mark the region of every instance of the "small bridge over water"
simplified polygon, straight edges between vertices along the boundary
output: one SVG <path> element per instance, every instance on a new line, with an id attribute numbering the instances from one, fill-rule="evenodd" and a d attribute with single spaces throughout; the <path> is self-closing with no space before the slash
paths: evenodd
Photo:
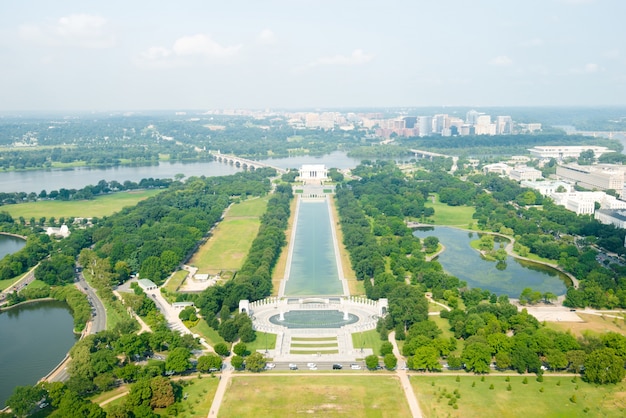
<path id="1" fill-rule="evenodd" d="M 223 154 L 218 151 L 216 152 L 210 152 L 217 161 L 222 162 L 233 165 L 237 167 L 249 170 L 254 170 L 254 169 L 267 167 L 268 168 L 272 168 L 276 170 L 278 174 L 283 174 L 287 173 L 287 170 L 274 166 L 256 161 L 251 160 L 227 154 Z"/>
<path id="2" fill-rule="evenodd" d="M 431 152 L 423 150 L 409 149 L 409 151 L 413 153 L 415 157 L 419 157 L 432 160 L 435 157 L 451 158 L 453 161 L 453 165 L 450 171 L 452 173 L 457 170 L 458 157 Z"/>

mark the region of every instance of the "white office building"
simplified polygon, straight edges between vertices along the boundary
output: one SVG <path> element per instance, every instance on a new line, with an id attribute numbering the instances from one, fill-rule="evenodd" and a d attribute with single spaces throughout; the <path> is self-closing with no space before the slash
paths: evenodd
<path id="1" fill-rule="evenodd" d="M 578 158 L 583 151 L 592 150 L 596 159 L 603 154 L 612 151 L 605 147 L 601 146 L 590 146 L 586 145 L 578 146 L 571 146 L 557 145 L 555 146 L 536 146 L 530 149 L 528 149 L 531 155 L 536 158 L 544 158 L 546 159 L 553 158 L 558 160 L 566 158 Z"/>
<path id="2" fill-rule="evenodd" d="M 561 190 L 564 192 L 570 192 L 574 189 L 571 184 L 561 181 L 521 181 L 521 187 L 529 188 L 538 191 L 541 195 L 546 196 L 557 192 L 557 190 Z"/>
<path id="3" fill-rule="evenodd" d="M 557 177 L 565 180 L 573 182 L 582 187 L 593 190 L 605 190 L 612 189 L 621 192 L 624 187 L 624 172 L 615 166 L 604 165 L 582 166 L 575 164 L 569 164 L 567 165 L 557 165 L 556 172 Z"/>
<path id="4" fill-rule="evenodd" d="M 533 181 L 544 178 L 541 171 L 534 168 L 523 165 L 515 167 L 509 171 L 509 178 L 516 181 L 522 181 L 526 180 L 529 181 Z"/>
<path id="5" fill-rule="evenodd" d="M 595 211 L 594 218 L 600 222 L 604 224 L 610 225 L 611 224 L 619 228 L 626 229 L 626 211 L 624 210 L 598 209 L 600 210 Z"/>

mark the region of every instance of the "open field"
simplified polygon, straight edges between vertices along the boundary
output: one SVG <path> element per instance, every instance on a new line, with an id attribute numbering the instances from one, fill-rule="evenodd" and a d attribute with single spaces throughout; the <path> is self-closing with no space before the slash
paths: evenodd
<path id="1" fill-rule="evenodd" d="M 410 411 L 400 384 L 394 376 L 311 376 L 294 374 L 287 376 L 234 376 L 224 398 L 220 411 L 219 417 L 289 417 L 302 415 L 320 417 L 410 417 Z"/>
<path id="2" fill-rule="evenodd" d="M 188 271 L 184 270 L 177 270 L 167 282 L 165 287 L 168 292 L 174 292 L 178 291 L 178 290 L 189 273 Z"/>
<path id="3" fill-rule="evenodd" d="M 367 348 L 371 348 L 374 352 L 374 354 L 379 355 L 381 346 L 383 342 L 380 338 L 380 334 L 375 330 L 370 330 L 365 332 L 353 333 L 352 336 L 352 342 L 355 349 Z"/>
<path id="4" fill-rule="evenodd" d="M 571 377 L 544 376 L 544 382 L 537 382 L 535 376 L 527 376 L 528 384 L 523 384 L 523 376 L 512 376 L 509 383 L 504 376 L 487 376 L 481 382 L 481 376 L 469 375 L 459 377 L 459 383 L 454 376 L 428 375 L 411 375 L 410 379 L 423 413 L 425 417 L 576 417 L 588 416 L 621 417 L 626 406 L 626 384 L 599 386 L 590 385 L 577 378 L 574 383 Z M 456 389 L 460 396 L 451 406 L 449 395 L 453 398 Z M 459 409 L 453 408 L 455 402 Z M 506 390 L 510 384 L 511 390 Z M 575 395 L 574 401 L 570 400 Z"/>
<path id="5" fill-rule="evenodd" d="M 603 334 L 607 332 L 614 332 L 626 335 L 626 325 L 624 319 L 613 318 L 604 316 L 585 314 L 580 311 L 575 313 L 585 322 L 547 322 L 545 323 L 548 328 L 554 329 L 559 331 L 570 332 L 576 337 L 582 336 L 586 332 L 597 334 Z"/>
<path id="6" fill-rule="evenodd" d="M 435 225 L 458 226 L 456 227 L 469 228 L 469 224 L 475 224 L 476 220 L 471 217 L 475 211 L 474 207 L 460 206 L 453 207 L 440 202 L 438 195 L 433 195 L 436 196 L 434 204 L 431 197 L 426 201 L 425 206 L 428 207 L 432 207 L 435 211 L 433 218 Z"/>
<path id="7" fill-rule="evenodd" d="M 272 349 L 276 349 L 276 343 L 277 335 L 272 333 L 267 333 L 259 331 L 255 331 L 256 336 L 255 340 L 251 342 L 245 343 L 248 350 L 252 353 L 258 350 Z"/>
<path id="8" fill-rule="evenodd" d="M 204 319 L 200 319 L 195 327 L 192 327 L 191 330 L 194 334 L 197 334 L 204 338 L 207 343 L 213 347 L 218 343 L 225 343 L 230 347 L 231 344 L 226 342 L 218 333 L 217 331 L 210 327 L 208 325 Z"/>
<path id="9" fill-rule="evenodd" d="M 250 247 L 259 230 L 260 224 L 260 217 L 264 212 L 267 205 L 268 197 L 247 200 L 230 206 L 223 219 L 215 228 L 210 239 L 200 247 L 188 263 L 198 268 L 198 273 L 218 273 L 223 270 L 238 270 L 243 263 Z"/>
<path id="10" fill-rule="evenodd" d="M 161 190 L 139 190 L 114 193 L 98 197 L 93 200 L 73 201 L 41 201 L 24 203 L 13 205 L 3 205 L 3 211 L 7 211 L 14 219 L 19 219 L 20 215 L 28 222 L 31 216 L 38 220 L 42 217 L 50 218 L 54 216 L 57 220 L 61 217 L 99 217 L 108 216 L 121 210 L 122 208 L 135 205 L 140 201 L 151 197 L 161 192 Z"/>

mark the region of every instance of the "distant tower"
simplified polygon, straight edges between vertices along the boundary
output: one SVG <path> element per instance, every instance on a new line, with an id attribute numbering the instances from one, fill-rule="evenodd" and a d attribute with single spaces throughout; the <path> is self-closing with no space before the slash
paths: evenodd
<path id="1" fill-rule="evenodd" d="M 430 116 L 420 116 L 418 120 L 419 124 L 419 136 L 423 137 L 424 136 L 430 136 L 432 133 L 432 117 Z"/>

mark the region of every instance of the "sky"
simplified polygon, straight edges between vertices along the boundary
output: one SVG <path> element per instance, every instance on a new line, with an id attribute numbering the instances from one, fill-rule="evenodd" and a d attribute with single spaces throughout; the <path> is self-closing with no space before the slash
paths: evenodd
<path id="1" fill-rule="evenodd" d="M 626 0 L 364 0 L 98 0 L 0 0 L 0 111 L 82 111 L 212 109 L 278 109 L 448 106 L 626 106 Z"/>

